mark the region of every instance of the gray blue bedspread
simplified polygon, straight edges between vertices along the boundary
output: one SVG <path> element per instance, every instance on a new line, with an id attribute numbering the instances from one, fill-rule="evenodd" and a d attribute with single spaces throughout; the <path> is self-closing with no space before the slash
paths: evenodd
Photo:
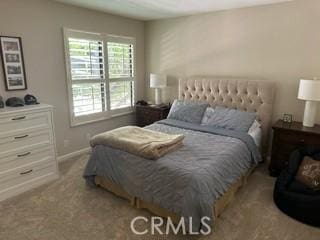
<path id="1" fill-rule="evenodd" d="M 89 184 L 93 184 L 94 176 L 103 176 L 122 186 L 129 194 L 160 206 L 184 217 L 186 222 L 192 217 L 192 230 L 197 231 L 201 228 L 200 219 L 205 216 L 212 219 L 212 207 L 216 199 L 220 197 L 225 191 L 254 165 L 258 163 L 261 158 L 258 150 L 252 138 L 248 134 L 228 130 L 213 128 L 167 119 L 148 126 L 146 128 L 167 133 L 185 134 L 184 145 L 176 151 L 168 154 L 157 160 L 148 160 L 120 150 L 100 145 L 94 147 L 84 172 L 84 177 Z"/>

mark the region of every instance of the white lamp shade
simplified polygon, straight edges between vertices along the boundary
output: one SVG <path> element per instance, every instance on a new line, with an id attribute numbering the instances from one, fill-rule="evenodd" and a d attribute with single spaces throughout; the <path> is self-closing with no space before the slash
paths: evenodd
<path id="1" fill-rule="evenodd" d="M 167 79 L 166 75 L 150 74 L 150 88 L 165 88 L 167 85 Z"/>
<path id="2" fill-rule="evenodd" d="M 320 101 L 320 81 L 316 80 L 307 80 L 301 79 L 300 82 L 299 86 L 298 99 L 310 101 Z"/>

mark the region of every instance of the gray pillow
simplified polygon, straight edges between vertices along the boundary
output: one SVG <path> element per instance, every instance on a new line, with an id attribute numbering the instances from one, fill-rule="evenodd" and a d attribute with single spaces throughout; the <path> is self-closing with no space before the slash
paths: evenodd
<path id="1" fill-rule="evenodd" d="M 202 121 L 202 125 L 208 125 L 238 131 L 247 132 L 256 118 L 256 113 L 250 112 L 241 111 L 233 109 L 224 108 L 224 107 L 217 106 L 211 113 L 211 116 L 207 118 L 207 121 Z"/>
<path id="2" fill-rule="evenodd" d="M 198 102 L 186 101 L 175 100 L 173 103 L 167 118 L 169 119 L 173 119 L 191 123 L 200 124 L 201 121 L 204 113 L 208 105 L 207 103 Z"/>

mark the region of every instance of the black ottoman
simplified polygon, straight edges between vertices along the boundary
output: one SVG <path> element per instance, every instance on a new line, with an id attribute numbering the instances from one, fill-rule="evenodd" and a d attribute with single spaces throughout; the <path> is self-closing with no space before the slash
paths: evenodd
<path id="1" fill-rule="evenodd" d="M 295 180 L 295 176 L 299 168 L 300 164 L 305 156 L 310 156 L 314 159 L 320 161 L 320 149 L 313 147 L 305 147 L 300 149 L 299 149 L 292 153 L 287 168 L 282 171 L 276 181 L 274 191 L 274 201 L 277 206 L 281 210 L 289 216 L 294 218 L 300 221 L 310 225 L 320 227 L 320 191 L 315 191 L 310 189 L 299 182 Z"/>

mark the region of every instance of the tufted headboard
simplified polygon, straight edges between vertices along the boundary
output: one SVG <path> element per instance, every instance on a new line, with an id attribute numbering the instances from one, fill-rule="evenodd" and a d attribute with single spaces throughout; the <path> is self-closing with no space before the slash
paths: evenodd
<path id="1" fill-rule="evenodd" d="M 265 157 L 268 149 L 268 139 L 271 125 L 274 91 L 275 87 L 274 82 L 258 80 L 250 80 L 231 78 L 203 77 L 191 77 L 187 78 L 179 79 L 179 99 L 183 100 L 202 101 L 207 102 L 212 106 L 222 106 L 237 109 L 244 111 L 257 112 L 257 120 L 261 123 L 262 133 L 262 144 L 261 142 L 263 156 Z"/>

